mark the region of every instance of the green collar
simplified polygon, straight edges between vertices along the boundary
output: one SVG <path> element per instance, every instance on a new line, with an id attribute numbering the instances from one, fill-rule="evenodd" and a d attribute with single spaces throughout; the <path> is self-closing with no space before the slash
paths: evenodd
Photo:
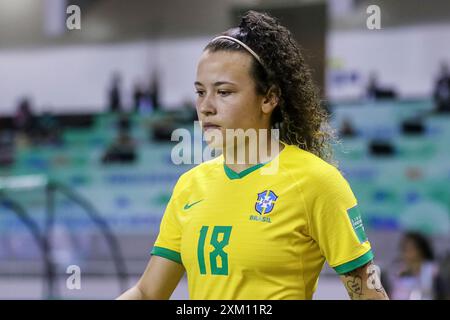
<path id="1" fill-rule="evenodd" d="M 235 179 L 240 179 L 244 177 L 254 171 L 265 165 L 267 163 L 260 163 L 246 169 L 239 173 L 237 173 L 224 164 L 224 169 L 226 174 L 228 178 L 232 180 Z"/>
<path id="2" fill-rule="evenodd" d="M 266 164 L 270 162 L 270 161 L 264 163 L 260 163 L 246 169 L 239 173 L 237 173 L 224 164 L 223 163 L 224 169 L 224 170 L 228 178 L 232 180 L 236 179 L 240 179 L 244 177 L 254 171 L 260 168 Z M 282 152 L 283 152 L 285 148 L 286 150 L 287 144 L 281 141 L 280 141 L 284 146 L 283 150 L 276 156 L 279 157 Z"/>

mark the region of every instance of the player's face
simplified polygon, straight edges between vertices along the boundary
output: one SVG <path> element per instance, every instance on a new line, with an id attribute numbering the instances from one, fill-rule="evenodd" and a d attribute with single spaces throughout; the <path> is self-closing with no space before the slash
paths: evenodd
<path id="1" fill-rule="evenodd" d="M 208 134 L 217 134 L 219 131 L 225 138 L 225 129 L 268 129 L 270 124 L 270 114 L 263 108 L 265 97 L 257 94 L 255 87 L 255 83 L 250 73 L 253 58 L 248 54 L 240 52 L 221 51 L 215 52 L 205 51 L 202 55 L 198 65 L 195 86 L 197 93 L 197 98 L 196 105 L 198 117 L 202 124 L 203 131 L 208 142 Z"/>

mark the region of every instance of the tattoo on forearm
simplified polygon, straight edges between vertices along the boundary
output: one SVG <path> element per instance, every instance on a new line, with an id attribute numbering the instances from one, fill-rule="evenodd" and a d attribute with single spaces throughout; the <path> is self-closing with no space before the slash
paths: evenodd
<path id="1" fill-rule="evenodd" d="M 344 274 L 344 282 L 347 289 L 349 295 L 351 299 L 368 299 L 380 297 L 380 295 L 385 299 L 389 299 L 382 285 L 380 278 L 380 268 L 371 262 L 359 268 L 348 273 Z"/>
<path id="2" fill-rule="evenodd" d="M 380 270 L 378 266 L 371 264 L 367 267 L 368 280 L 367 278 L 367 287 L 370 289 L 374 289 L 378 291 L 382 288 L 381 282 L 380 279 Z"/>
<path id="3" fill-rule="evenodd" d="M 372 263 L 371 262 L 368 266 L 366 271 L 368 275 L 367 284 L 368 289 L 373 289 L 380 293 L 385 297 L 387 297 L 387 295 L 382 285 L 381 280 L 381 273 L 380 268 Z"/>
<path id="4" fill-rule="evenodd" d="M 360 295 L 362 294 L 362 281 L 361 277 L 357 276 L 354 276 L 354 277 L 346 282 L 347 286 L 347 287 L 351 292 L 355 294 Z"/>

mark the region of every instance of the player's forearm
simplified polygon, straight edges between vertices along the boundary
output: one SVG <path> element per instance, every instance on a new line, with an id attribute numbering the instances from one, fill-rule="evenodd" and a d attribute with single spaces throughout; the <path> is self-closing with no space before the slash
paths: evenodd
<path id="1" fill-rule="evenodd" d="M 129 289 L 117 298 L 116 300 L 143 300 L 145 299 L 144 295 L 138 286 L 133 286 L 133 287 Z"/>
<path id="2" fill-rule="evenodd" d="M 341 280 L 346 288 L 349 295 L 352 300 L 390 300 L 386 292 L 381 283 L 380 276 L 379 268 L 371 262 L 364 266 L 345 274 L 346 275 L 341 276 Z"/>
<path id="3" fill-rule="evenodd" d="M 375 290 L 376 289 L 369 289 L 366 287 L 362 286 L 361 290 L 360 292 L 356 292 L 351 290 L 347 290 L 349 295 L 352 300 L 389 300 L 389 298 L 386 293 L 383 287 L 382 286 L 379 288 Z"/>
<path id="4" fill-rule="evenodd" d="M 117 300 L 165 300 L 170 298 L 170 293 L 163 291 L 158 291 L 150 290 L 154 288 L 144 288 L 138 283 L 125 292 L 116 299 Z"/>

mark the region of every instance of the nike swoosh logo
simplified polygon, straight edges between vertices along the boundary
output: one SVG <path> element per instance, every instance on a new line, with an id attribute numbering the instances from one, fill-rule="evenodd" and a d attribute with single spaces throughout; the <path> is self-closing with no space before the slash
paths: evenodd
<path id="1" fill-rule="evenodd" d="M 190 209 L 190 208 L 196 204 L 197 204 L 202 201 L 204 201 L 202 200 L 204 199 L 200 200 L 189 205 L 189 203 L 188 203 L 184 206 L 184 210 Z"/>

